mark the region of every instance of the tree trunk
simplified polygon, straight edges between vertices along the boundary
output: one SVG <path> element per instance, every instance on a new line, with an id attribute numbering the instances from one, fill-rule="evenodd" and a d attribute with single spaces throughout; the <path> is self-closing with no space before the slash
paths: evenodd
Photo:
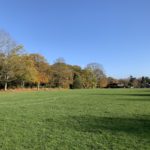
<path id="1" fill-rule="evenodd" d="M 8 86 L 7 82 L 5 82 L 4 90 L 7 91 L 7 88 Z"/>
<path id="2" fill-rule="evenodd" d="M 25 84 L 24 80 L 23 82 L 22 80 L 21 87 L 24 88 Z"/>
<path id="3" fill-rule="evenodd" d="M 38 92 L 40 88 L 40 82 L 38 82 L 37 87 Z"/>

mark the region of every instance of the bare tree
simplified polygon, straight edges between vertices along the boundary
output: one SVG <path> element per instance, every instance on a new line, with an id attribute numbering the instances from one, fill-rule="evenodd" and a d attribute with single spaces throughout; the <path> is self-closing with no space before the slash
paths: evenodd
<path id="1" fill-rule="evenodd" d="M 16 41 L 13 41 L 9 34 L 2 30 L 0 30 L 0 80 L 4 85 L 5 92 L 7 89 L 8 82 L 10 82 L 14 80 L 15 80 L 15 74 L 18 69 L 17 64 L 18 66 L 18 57 L 20 50 L 22 47 L 23 46 L 19 46 L 14 42 Z"/>
<path id="2" fill-rule="evenodd" d="M 101 64 L 97 63 L 92 63 L 88 64 L 86 68 L 92 71 L 96 77 L 97 79 L 101 77 L 104 77 L 105 75 L 104 70 Z"/>
<path id="3" fill-rule="evenodd" d="M 101 67 L 103 66 L 98 63 L 91 63 L 87 65 L 86 69 L 90 70 L 92 72 L 93 76 L 93 78 L 97 79 L 95 81 L 97 85 L 98 83 L 102 78 L 106 77 L 104 71 L 103 67 Z"/>

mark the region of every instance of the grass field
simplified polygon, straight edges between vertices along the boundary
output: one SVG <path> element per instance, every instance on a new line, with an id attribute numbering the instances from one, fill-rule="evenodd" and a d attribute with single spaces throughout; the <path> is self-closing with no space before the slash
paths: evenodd
<path id="1" fill-rule="evenodd" d="M 113 89 L 103 90 L 77 90 L 42 92 L 0 93 L 0 149 L 3 150 L 150 150 L 150 90 L 144 89 Z"/>

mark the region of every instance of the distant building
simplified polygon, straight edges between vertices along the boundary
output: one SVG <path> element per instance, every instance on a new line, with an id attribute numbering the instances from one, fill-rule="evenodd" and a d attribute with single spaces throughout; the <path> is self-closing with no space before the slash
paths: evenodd
<path id="1" fill-rule="evenodd" d="M 122 83 L 110 83 L 112 84 L 108 84 L 108 88 L 125 88 L 125 85 Z"/>

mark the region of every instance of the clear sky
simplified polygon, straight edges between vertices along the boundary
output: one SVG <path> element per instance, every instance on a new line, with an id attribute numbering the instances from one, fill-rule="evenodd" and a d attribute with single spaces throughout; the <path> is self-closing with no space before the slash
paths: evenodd
<path id="1" fill-rule="evenodd" d="M 50 63 L 53 63 L 56 58 L 61 57 L 65 58 L 67 63 L 80 65 L 82 67 L 91 62 L 97 62 L 103 65 L 108 76 L 121 77 L 127 77 L 131 75 L 138 77 L 142 75 L 150 76 L 150 0 L 0 0 L 0 27 L 10 33 L 17 42 L 23 44 L 28 52 L 40 53 L 45 56 Z"/>

